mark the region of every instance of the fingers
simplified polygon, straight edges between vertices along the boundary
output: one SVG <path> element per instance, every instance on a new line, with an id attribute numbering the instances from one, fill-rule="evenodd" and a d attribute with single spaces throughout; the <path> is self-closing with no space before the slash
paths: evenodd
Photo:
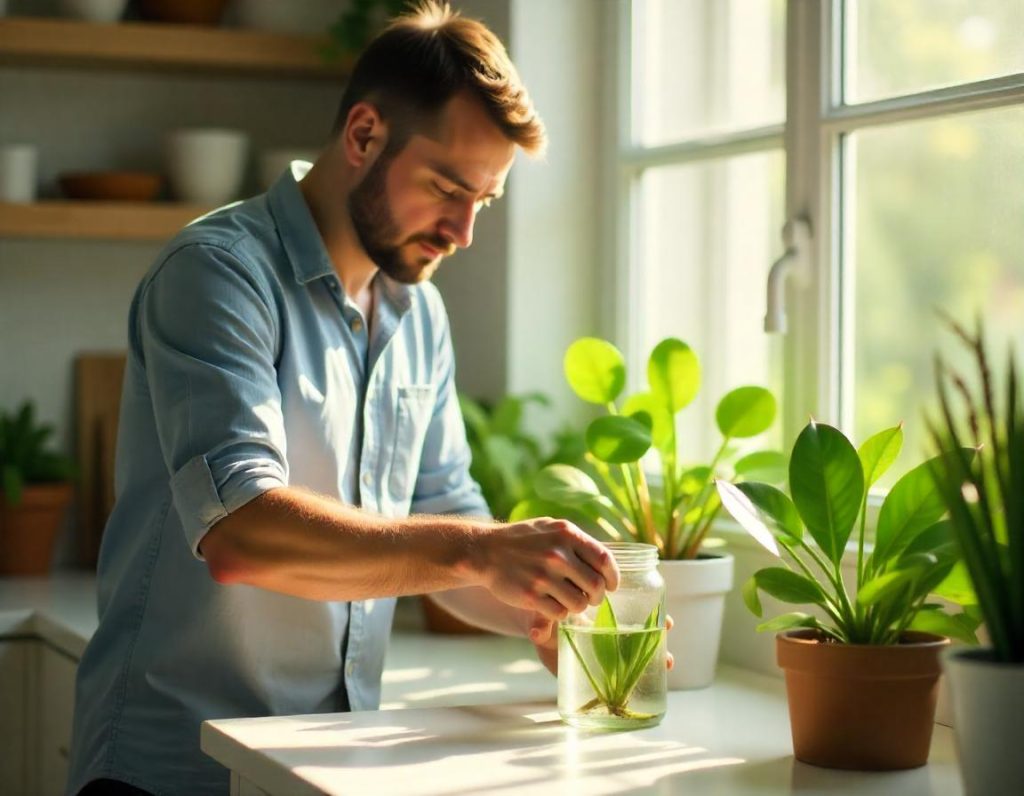
<path id="1" fill-rule="evenodd" d="M 555 624 L 549 619 L 539 614 L 535 614 L 528 632 L 528 636 L 531 642 L 538 646 L 547 644 L 551 641 Z"/>
<path id="2" fill-rule="evenodd" d="M 666 630 L 671 630 L 674 625 L 674 620 L 670 615 L 666 615 L 665 626 Z"/>
<path id="3" fill-rule="evenodd" d="M 592 570 L 603 578 L 604 586 L 607 591 L 615 591 L 619 584 L 619 570 L 614 558 L 605 546 L 594 540 L 584 536 L 574 548 L 575 555 Z M 595 605 L 599 603 L 600 599 L 591 603 Z"/>

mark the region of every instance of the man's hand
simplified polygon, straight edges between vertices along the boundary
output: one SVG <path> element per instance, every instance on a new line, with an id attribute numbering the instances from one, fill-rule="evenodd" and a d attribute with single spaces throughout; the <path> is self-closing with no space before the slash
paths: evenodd
<path id="1" fill-rule="evenodd" d="M 558 668 L 557 624 L 539 614 L 534 617 L 527 635 L 535 647 L 539 660 L 551 673 L 557 676 Z M 674 658 L 672 654 L 666 651 L 666 661 L 667 669 L 671 670 L 674 666 Z M 666 632 L 672 629 L 674 623 L 671 616 L 666 616 Z"/>
<path id="2" fill-rule="evenodd" d="M 523 522 L 491 527 L 481 541 L 479 562 L 485 587 L 500 600 L 515 607 L 526 609 L 555 622 L 572 613 L 583 612 L 588 605 L 600 605 L 606 591 L 615 591 L 619 582 L 618 568 L 610 552 L 601 544 L 568 521 L 548 518 L 538 518 Z"/>

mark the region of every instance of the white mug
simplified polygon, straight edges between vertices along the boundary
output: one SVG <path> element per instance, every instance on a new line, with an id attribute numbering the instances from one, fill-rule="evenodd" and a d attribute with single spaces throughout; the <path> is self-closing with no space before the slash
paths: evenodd
<path id="1" fill-rule="evenodd" d="M 208 205 L 222 205 L 237 198 L 244 179 L 248 148 L 248 136 L 242 131 L 224 129 L 199 128 L 178 130 L 169 134 L 166 140 L 166 152 L 168 176 L 172 190 L 179 199 L 192 203 Z"/>
<path id="2" fill-rule="evenodd" d="M 37 189 L 37 172 L 38 150 L 36 146 L 29 144 L 0 145 L 0 201 L 19 203 L 30 203 L 36 200 Z"/>

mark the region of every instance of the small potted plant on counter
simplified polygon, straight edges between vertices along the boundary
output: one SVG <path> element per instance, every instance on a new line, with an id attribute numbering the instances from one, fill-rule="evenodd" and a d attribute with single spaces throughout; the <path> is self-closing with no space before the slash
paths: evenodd
<path id="1" fill-rule="evenodd" d="M 823 767 L 868 770 L 905 769 L 925 764 L 929 752 L 940 671 L 940 653 L 953 637 L 973 641 L 977 620 L 966 613 L 948 614 L 929 595 L 956 597 L 948 581 L 959 558 L 947 512 L 931 477 L 931 469 L 946 458 L 973 455 L 973 449 L 943 454 L 910 470 L 897 481 L 880 507 L 873 551 L 866 553 L 865 536 L 868 490 L 894 462 L 903 444 L 902 425 L 887 429 L 869 438 L 858 450 L 837 428 L 811 421 L 796 438 L 789 463 L 790 497 L 767 483 L 717 483 L 724 506 L 741 525 L 783 564 L 757 571 L 742 589 L 745 603 L 756 616 L 762 616 L 761 591 L 783 602 L 817 607 L 819 614 L 787 613 L 758 626 L 759 630 L 777 632 L 777 658 L 785 674 L 795 756 L 802 761 Z M 858 527 L 855 594 L 848 593 L 842 569 L 843 558 L 854 529 Z"/>
<path id="2" fill-rule="evenodd" d="M 733 557 L 708 551 L 707 535 L 722 506 L 713 485 L 715 478 L 740 479 L 757 474 L 770 480 L 783 480 L 785 459 L 781 452 L 759 451 L 740 456 L 735 441 L 754 437 L 769 429 L 776 415 L 776 400 L 765 387 L 742 386 L 729 392 L 718 404 L 715 420 L 722 437 L 717 451 L 708 464 L 683 464 L 675 417 L 696 398 L 700 385 L 700 362 L 688 344 L 673 338 L 663 340 L 651 351 L 647 371 L 649 390 L 632 395 L 617 405 L 626 383 L 626 367 L 621 353 L 609 342 L 595 338 L 581 338 L 568 347 L 564 362 L 567 381 L 582 400 L 605 407 L 607 414 L 592 421 L 585 432 L 587 451 L 583 468 L 557 464 L 541 469 L 534 482 L 535 495 L 517 505 L 512 517 L 550 515 L 568 518 L 612 541 L 630 541 L 656 545 L 661 561 L 659 568 L 666 584 L 666 612 L 676 624 L 667 641 L 676 663 L 667 680 L 670 689 L 706 687 L 713 679 L 717 660 L 725 597 L 732 585 Z M 649 479 L 641 460 L 652 450 L 660 466 L 656 478 Z"/>
<path id="3" fill-rule="evenodd" d="M 950 523 L 969 578 L 974 590 L 991 646 L 951 650 L 943 661 L 950 681 L 959 759 L 968 796 L 1004 793 L 1024 793 L 1024 760 L 1019 743 L 1024 733 L 1024 409 L 1014 356 L 1010 354 L 1003 395 L 998 395 L 980 326 L 973 336 L 953 322 L 953 328 L 972 353 L 979 378 L 973 389 L 940 359 L 936 367 L 941 414 L 929 429 L 937 449 L 960 450 L 965 440 L 983 442 L 975 458 L 966 455 L 941 458 L 932 470 L 937 489 L 949 512 Z"/>
<path id="4" fill-rule="evenodd" d="M 25 401 L 15 413 L 0 412 L 0 574 L 9 575 L 46 574 L 49 570 L 55 539 L 72 497 L 71 477 L 74 470 L 71 460 L 63 455 L 47 450 L 46 444 L 53 431 L 52 426 L 36 423 L 33 403 Z"/>

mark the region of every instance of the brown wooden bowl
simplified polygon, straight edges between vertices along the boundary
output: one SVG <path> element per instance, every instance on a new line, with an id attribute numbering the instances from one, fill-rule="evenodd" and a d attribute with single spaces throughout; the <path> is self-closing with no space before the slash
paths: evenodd
<path id="1" fill-rule="evenodd" d="M 161 175 L 156 173 L 140 172 L 111 172 L 78 172 L 59 175 L 58 182 L 63 193 L 67 198 L 83 200 L 128 201 L 150 201 L 156 198 L 161 186 Z"/>
<path id="2" fill-rule="evenodd" d="M 147 19 L 163 22 L 194 25 L 215 26 L 219 24 L 228 0 L 141 0 L 140 7 L 143 16 Z"/>

